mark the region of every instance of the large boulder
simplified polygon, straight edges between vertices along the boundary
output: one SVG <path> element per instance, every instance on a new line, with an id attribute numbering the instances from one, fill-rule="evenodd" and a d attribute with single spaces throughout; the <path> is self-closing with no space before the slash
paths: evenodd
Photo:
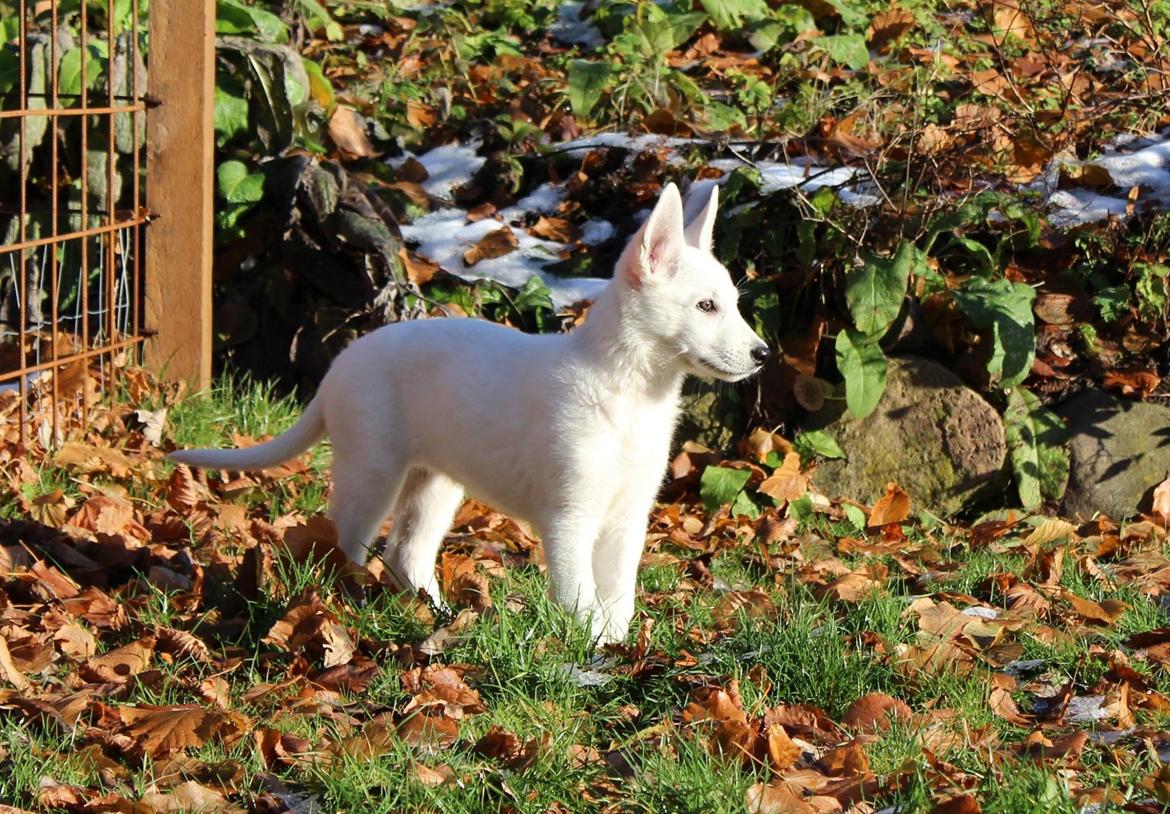
<path id="1" fill-rule="evenodd" d="M 1170 474 L 1170 407 L 1152 403 L 1120 399 L 1096 389 L 1085 392 L 1062 405 L 1056 412 L 1067 420 L 1070 437 L 1070 477 L 1063 504 L 1064 513 L 1089 517 L 1098 511 L 1120 520 L 1145 507 L 1151 491 Z"/>
<path id="2" fill-rule="evenodd" d="M 909 493 L 915 508 L 925 508 L 941 516 L 955 515 L 985 496 L 1003 488 L 1007 480 L 1005 461 L 1007 451 L 1002 420 L 996 410 L 946 368 L 917 356 L 890 358 L 886 389 L 876 410 L 859 421 L 847 413 L 842 401 L 832 401 L 805 422 L 805 429 L 824 429 L 836 439 L 847 459 L 824 462 L 815 471 L 812 482 L 827 495 L 847 497 L 871 503 L 884 493 L 887 482 L 895 482 Z"/>

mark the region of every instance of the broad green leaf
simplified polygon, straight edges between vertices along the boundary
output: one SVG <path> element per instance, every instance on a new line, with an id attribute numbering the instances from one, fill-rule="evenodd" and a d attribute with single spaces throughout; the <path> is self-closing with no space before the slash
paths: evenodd
<path id="1" fill-rule="evenodd" d="M 60 61 L 58 69 L 58 92 L 62 106 L 69 107 L 78 105 L 81 92 L 82 50 L 79 46 L 65 52 Z M 97 41 L 90 43 L 86 51 L 85 79 L 89 89 L 93 89 L 102 76 L 107 48 L 104 42 Z"/>
<path id="2" fill-rule="evenodd" d="M 868 19 L 864 12 L 857 8 L 852 0 L 827 0 L 828 4 L 834 8 L 837 12 L 845 26 L 855 29 L 864 29 L 868 22 Z"/>
<path id="3" fill-rule="evenodd" d="M 892 257 L 886 258 L 871 256 L 861 266 L 846 273 L 845 282 L 845 296 L 856 327 L 865 335 L 880 335 L 885 333 L 901 311 L 911 269 L 923 262 L 913 243 L 903 240 Z"/>
<path id="4" fill-rule="evenodd" d="M 1063 495 L 1069 475 L 1069 453 L 1066 447 L 1067 429 L 1059 417 L 1041 405 L 1037 396 L 1018 386 L 1011 391 L 1004 417 L 1006 439 L 1009 450 L 1009 456 L 1021 502 L 1025 509 L 1035 509 L 1045 498 L 1058 499 Z"/>
<path id="5" fill-rule="evenodd" d="M 703 12 L 679 13 L 668 13 L 656 5 L 648 5 L 642 18 L 630 17 L 627 24 L 629 33 L 633 34 L 637 40 L 638 57 L 661 56 L 686 42 L 690 37 L 707 19 L 707 14 Z"/>
<path id="6" fill-rule="evenodd" d="M 260 173 L 250 173 L 246 165 L 242 162 L 234 160 L 222 162 L 217 168 L 217 186 L 220 194 L 227 202 L 235 204 L 248 204 L 258 202 L 263 197 L 264 175 Z"/>
<path id="7" fill-rule="evenodd" d="M 542 309 L 553 310 L 553 304 L 551 298 L 551 293 L 546 283 L 537 275 L 532 275 L 516 293 L 514 300 L 515 308 L 523 313 L 531 310 Z"/>
<path id="8" fill-rule="evenodd" d="M 854 528 L 860 530 L 865 530 L 868 518 L 862 509 L 852 504 L 844 504 L 843 509 L 847 519 Z"/>
<path id="9" fill-rule="evenodd" d="M 833 61 L 846 66 L 854 70 L 864 70 L 869 64 L 869 52 L 865 37 L 859 34 L 842 34 L 822 37 L 812 41 L 817 45 L 824 49 Z"/>
<path id="10" fill-rule="evenodd" d="M 335 102 L 335 93 L 331 82 L 324 74 L 320 65 L 315 61 L 302 57 L 302 63 L 309 80 L 309 88 L 310 96 L 328 113 L 332 112 Z"/>
<path id="11" fill-rule="evenodd" d="M 289 41 L 289 28 L 280 17 L 257 6 L 246 5 L 238 0 L 216 0 L 216 33 L 221 34 L 256 34 L 261 41 L 272 43 L 283 43 Z"/>
<path id="12" fill-rule="evenodd" d="M 749 26 L 748 40 L 753 47 L 761 51 L 768 51 L 780 43 L 789 42 L 802 32 L 816 30 L 815 20 L 808 10 L 796 4 L 788 4 L 775 9 L 769 18 L 762 19 Z"/>
<path id="13" fill-rule="evenodd" d="M 705 508 L 710 511 L 733 502 L 744 488 L 751 476 L 751 471 L 717 466 L 708 466 L 704 471 L 700 480 L 700 497 Z"/>
<path id="14" fill-rule="evenodd" d="M 988 363 L 988 370 L 1004 389 L 1018 385 L 1030 372 L 1035 352 L 1035 332 L 1032 306 L 1036 291 L 1027 285 L 1003 279 L 991 280 L 973 277 L 952 292 L 955 300 L 977 329 L 991 332 L 993 344 L 992 356 Z"/>
<path id="15" fill-rule="evenodd" d="M 249 109 L 247 100 L 233 95 L 217 86 L 215 92 L 214 129 L 219 137 L 218 141 L 222 145 L 238 134 L 248 132 L 248 117 Z"/>
<path id="16" fill-rule="evenodd" d="M 887 360 L 876 339 L 862 334 L 852 329 L 846 329 L 838 333 L 835 345 L 837 365 L 845 380 L 846 404 L 851 414 L 858 419 L 868 416 L 876 407 L 885 388 L 887 373 Z"/>
<path id="17" fill-rule="evenodd" d="M 802 521 L 810 517 L 814 514 L 814 510 L 811 495 L 808 494 L 788 503 L 787 514 L 798 521 Z"/>
<path id="18" fill-rule="evenodd" d="M 713 132 L 722 132 L 732 129 L 733 127 L 746 128 L 747 122 L 743 112 L 737 108 L 720 102 L 708 101 L 703 110 L 704 120 L 707 129 Z"/>
<path id="19" fill-rule="evenodd" d="M 831 459 L 844 458 L 845 454 L 835 439 L 824 430 L 816 430 L 798 433 L 793 442 L 796 451 L 800 453 L 802 460 L 810 460 L 816 455 Z"/>
<path id="20" fill-rule="evenodd" d="M 742 28 L 746 24 L 765 18 L 769 13 L 768 5 L 762 0 L 700 0 L 702 6 L 707 12 L 715 26 L 721 30 L 736 30 Z"/>
<path id="21" fill-rule="evenodd" d="M 610 65 L 604 62 L 577 59 L 570 62 L 568 73 L 568 92 L 570 104 L 575 115 L 586 118 L 607 88 L 612 72 Z"/>
<path id="22" fill-rule="evenodd" d="M 751 497 L 746 490 L 742 490 L 735 498 L 730 507 L 730 513 L 734 516 L 746 516 L 751 519 L 755 519 L 759 517 L 761 513 L 761 509 Z"/>

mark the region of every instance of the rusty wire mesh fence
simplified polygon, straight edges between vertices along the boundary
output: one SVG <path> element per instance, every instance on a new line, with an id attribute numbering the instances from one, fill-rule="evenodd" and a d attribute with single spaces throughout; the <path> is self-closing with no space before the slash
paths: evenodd
<path id="1" fill-rule="evenodd" d="M 143 228 L 149 218 L 143 204 L 145 112 L 145 13 L 138 0 L 0 0 L 0 19 L 5 41 L 0 52 L 0 303 L 0 415 L 6 433 L 25 443 L 31 436 L 47 447 L 59 441 L 69 423 L 85 424 L 90 407 L 103 391 L 112 392 L 120 369 L 136 358 L 143 335 L 141 313 Z"/>

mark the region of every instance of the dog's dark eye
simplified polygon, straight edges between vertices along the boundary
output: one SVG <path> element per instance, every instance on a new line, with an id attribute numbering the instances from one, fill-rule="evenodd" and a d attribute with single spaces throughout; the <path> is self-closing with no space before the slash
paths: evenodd
<path id="1" fill-rule="evenodd" d="M 710 299 L 705 299 L 697 303 L 697 308 L 704 313 L 714 313 L 717 311 L 717 307 L 714 301 Z"/>

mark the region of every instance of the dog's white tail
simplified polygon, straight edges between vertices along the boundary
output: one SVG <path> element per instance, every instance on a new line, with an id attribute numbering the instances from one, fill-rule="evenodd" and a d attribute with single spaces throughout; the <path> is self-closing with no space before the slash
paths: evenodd
<path id="1" fill-rule="evenodd" d="M 325 434 L 323 408 L 319 398 L 313 398 L 300 418 L 288 431 L 264 443 L 252 447 L 232 449 L 201 449 L 177 450 L 168 454 L 168 458 L 177 462 L 203 468 L 216 468 L 237 471 L 258 470 L 274 466 L 292 459 L 318 442 Z"/>

